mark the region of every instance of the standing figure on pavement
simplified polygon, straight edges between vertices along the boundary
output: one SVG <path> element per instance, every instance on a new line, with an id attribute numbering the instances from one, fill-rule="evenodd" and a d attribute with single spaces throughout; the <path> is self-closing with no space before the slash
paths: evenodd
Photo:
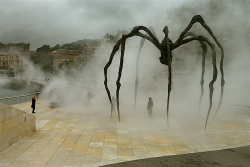
<path id="1" fill-rule="evenodd" d="M 35 106 L 36 100 L 34 96 L 32 99 L 32 103 L 31 108 L 33 109 L 32 112 L 33 113 L 35 113 Z"/>
<path id="2" fill-rule="evenodd" d="M 113 109 L 112 112 L 116 111 L 115 107 L 116 109 L 116 102 L 117 104 L 116 99 L 113 95 L 112 100 Z"/>
<path id="3" fill-rule="evenodd" d="M 148 111 L 148 115 L 151 117 L 152 116 L 152 112 L 153 104 L 152 98 L 149 98 L 148 104 L 147 107 Z"/>

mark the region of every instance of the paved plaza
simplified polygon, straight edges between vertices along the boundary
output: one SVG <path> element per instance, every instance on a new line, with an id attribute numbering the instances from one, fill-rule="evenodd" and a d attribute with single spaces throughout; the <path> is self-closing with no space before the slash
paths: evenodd
<path id="1" fill-rule="evenodd" d="M 102 111 L 101 108 L 95 110 L 92 108 L 85 108 L 83 112 L 71 109 L 63 108 L 50 108 L 45 106 L 43 101 L 38 99 L 36 109 L 36 131 L 30 135 L 23 138 L 4 150 L 0 152 L 0 167 L 34 167 L 89 166 L 99 166 L 134 160 L 156 157 L 202 152 L 232 148 L 250 145 L 250 118 L 248 111 L 239 113 L 234 112 L 233 108 L 231 112 L 225 113 L 219 113 L 217 119 L 209 118 L 207 129 L 204 128 L 204 119 L 186 117 L 178 122 L 178 115 L 171 115 L 174 121 L 170 122 L 169 128 L 166 122 L 166 113 L 161 113 L 149 118 L 146 111 L 144 115 L 130 113 L 122 116 L 120 124 L 117 118 L 117 113 L 114 113 L 113 118 L 110 117 L 109 111 Z M 13 106 L 31 114 L 30 102 L 16 105 Z"/>
<path id="2" fill-rule="evenodd" d="M 152 167 L 187 167 L 249 167 L 250 161 L 250 146 L 243 146 L 245 147 L 241 147 L 219 150 L 212 151 L 193 153 L 168 156 L 157 157 L 153 158 L 142 159 L 136 160 L 117 163 L 113 164 L 105 165 L 105 167 Z"/>

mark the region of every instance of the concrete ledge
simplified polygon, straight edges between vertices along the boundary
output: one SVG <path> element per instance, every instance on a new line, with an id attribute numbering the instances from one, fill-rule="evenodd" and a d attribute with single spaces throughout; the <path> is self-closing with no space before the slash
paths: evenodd
<path id="1" fill-rule="evenodd" d="M 35 131 L 36 127 L 35 122 L 35 116 L 20 110 L 8 105 L 1 103 L 0 104 L 0 151 L 8 147 L 20 139 L 28 135 L 34 131 Z"/>

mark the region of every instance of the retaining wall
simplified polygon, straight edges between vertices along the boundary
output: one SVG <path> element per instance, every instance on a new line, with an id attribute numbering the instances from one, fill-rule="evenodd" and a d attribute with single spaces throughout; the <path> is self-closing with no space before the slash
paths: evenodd
<path id="1" fill-rule="evenodd" d="M 0 104 L 0 151 L 8 147 L 20 139 L 28 135 L 34 131 L 35 131 L 36 127 L 35 122 L 35 116 L 20 110 L 8 105 L 1 103 Z"/>

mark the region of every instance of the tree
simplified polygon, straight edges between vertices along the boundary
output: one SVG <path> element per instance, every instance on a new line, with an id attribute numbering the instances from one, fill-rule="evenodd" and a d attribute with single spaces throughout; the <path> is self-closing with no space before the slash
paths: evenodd
<path id="1" fill-rule="evenodd" d="M 60 45 L 58 44 L 56 45 L 50 49 L 50 52 L 52 52 L 56 50 L 60 49 Z"/>
<path id="2" fill-rule="evenodd" d="M 37 48 L 36 52 L 50 52 L 51 49 L 49 45 L 43 45 L 42 47 L 38 48 Z"/>
<path id="3" fill-rule="evenodd" d="M 116 38 L 111 34 L 107 33 L 103 38 L 105 41 L 112 41 Z"/>

